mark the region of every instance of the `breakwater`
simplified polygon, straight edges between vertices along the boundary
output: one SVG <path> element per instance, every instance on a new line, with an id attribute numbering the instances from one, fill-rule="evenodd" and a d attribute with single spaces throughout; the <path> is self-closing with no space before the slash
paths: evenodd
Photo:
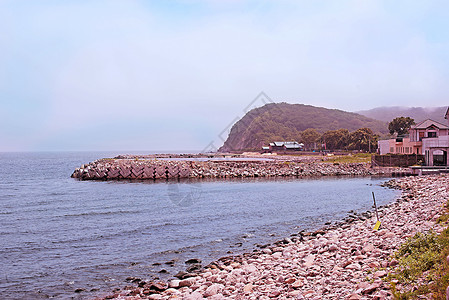
<path id="1" fill-rule="evenodd" d="M 163 160 L 155 158 L 135 157 L 120 157 L 105 159 L 100 159 L 82 166 L 74 171 L 71 177 L 83 180 L 146 180 L 192 178 L 225 178 L 248 177 L 279 177 L 294 176 L 298 177 L 317 176 L 334 176 L 345 175 L 360 176 L 383 175 L 389 176 L 405 170 L 398 168 L 372 168 L 369 163 L 332 163 L 317 161 L 293 159 L 247 160 L 242 159 L 238 161 L 228 160 L 209 160 L 203 161 L 193 160 Z"/>

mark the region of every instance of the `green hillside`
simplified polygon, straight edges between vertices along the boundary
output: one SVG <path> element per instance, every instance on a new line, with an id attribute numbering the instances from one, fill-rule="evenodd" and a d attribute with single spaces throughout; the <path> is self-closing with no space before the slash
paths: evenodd
<path id="1" fill-rule="evenodd" d="M 272 141 L 301 140 L 301 132 L 309 128 L 313 128 L 322 133 L 331 130 L 336 130 L 342 128 L 354 131 L 360 128 L 365 127 L 372 129 L 375 133 L 383 135 L 388 134 L 387 123 L 369 118 L 356 113 L 352 113 L 334 109 L 329 109 L 302 104 L 272 103 L 259 108 L 256 108 L 250 111 L 232 127 L 229 135 L 223 146 L 218 150 L 222 152 L 234 150 L 244 150 L 259 149 L 263 144 L 267 144 Z"/>

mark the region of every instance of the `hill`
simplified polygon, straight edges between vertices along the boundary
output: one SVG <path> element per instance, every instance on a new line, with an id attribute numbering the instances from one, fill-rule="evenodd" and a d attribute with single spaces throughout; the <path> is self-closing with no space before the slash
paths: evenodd
<path id="1" fill-rule="evenodd" d="M 356 113 L 363 115 L 367 117 L 379 120 L 386 122 L 390 122 L 392 120 L 397 117 L 409 117 L 414 118 L 415 122 L 419 122 L 427 119 L 431 119 L 438 122 L 445 124 L 447 122 L 444 118 L 447 108 L 447 106 L 441 107 L 402 107 L 397 106 L 393 107 L 380 107 L 368 110 L 358 111 Z"/>
<path id="2" fill-rule="evenodd" d="M 365 126 L 371 129 L 377 134 L 388 134 L 387 123 L 369 118 L 356 113 L 346 112 L 341 110 L 324 108 L 301 104 L 275 103 L 270 103 L 258 108 L 252 109 L 242 118 L 234 124 L 225 143 L 218 151 L 223 152 L 234 150 L 244 150 L 259 149 L 264 144 L 275 141 L 295 140 L 300 141 L 301 132 L 309 128 L 314 128 L 321 133 L 330 130 L 336 130 L 342 128 L 354 131 Z"/>

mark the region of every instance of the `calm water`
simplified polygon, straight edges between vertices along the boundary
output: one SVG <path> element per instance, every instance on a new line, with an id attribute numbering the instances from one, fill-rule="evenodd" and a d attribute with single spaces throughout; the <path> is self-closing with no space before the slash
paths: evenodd
<path id="1" fill-rule="evenodd" d="M 133 276 L 145 279 L 161 276 L 158 272 L 163 269 L 173 274 L 187 266 L 183 263 L 190 258 L 200 258 L 206 263 L 232 252 L 252 251 L 257 243 L 269 243 L 304 229 L 318 228 L 328 221 L 336 221 L 347 215 L 348 210 L 365 211 L 372 205 L 371 192 L 376 192 L 376 200 L 382 205 L 392 201 L 399 192 L 379 187 L 387 179 L 371 178 L 341 178 L 265 180 L 255 179 L 223 181 L 139 182 L 83 182 L 70 178 L 72 171 L 84 163 L 103 157 L 111 157 L 121 153 L 0 153 L 0 299 L 89 298 L 124 285 L 126 277 Z M 175 259 L 174 267 L 163 263 Z M 83 289 L 82 293 L 75 293 L 75 289 Z"/>

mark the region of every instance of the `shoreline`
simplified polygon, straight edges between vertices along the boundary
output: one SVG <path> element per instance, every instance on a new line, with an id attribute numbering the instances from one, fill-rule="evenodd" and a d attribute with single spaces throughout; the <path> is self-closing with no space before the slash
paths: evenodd
<path id="1" fill-rule="evenodd" d="M 300 299 L 390 299 L 391 295 L 388 285 L 381 280 L 397 262 L 390 257 L 407 238 L 415 233 L 430 230 L 441 231 L 442 227 L 435 223 L 449 194 L 447 183 L 449 177 L 442 175 L 437 176 L 409 177 L 391 180 L 385 184 L 391 188 L 401 189 L 402 193 L 397 200 L 390 204 L 379 207 L 379 215 L 382 225 L 378 232 L 371 231 L 376 219 L 370 211 L 345 218 L 342 222 L 322 228 L 314 232 L 287 238 L 250 253 L 234 256 L 223 257 L 205 267 L 198 274 L 185 274 L 185 279 L 175 279 L 168 282 L 159 281 L 155 282 L 136 281 L 137 286 L 130 285 L 113 293 L 95 299 L 168 299 L 172 297 L 187 299 L 224 299 L 228 298 L 249 299 L 295 298 Z"/>

